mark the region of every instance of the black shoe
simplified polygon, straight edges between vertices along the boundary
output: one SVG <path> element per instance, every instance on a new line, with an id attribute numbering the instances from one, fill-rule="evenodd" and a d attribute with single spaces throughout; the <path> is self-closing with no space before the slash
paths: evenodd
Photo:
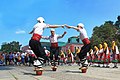
<path id="1" fill-rule="evenodd" d="M 117 66 L 114 68 L 119 68 Z"/>
<path id="2" fill-rule="evenodd" d="M 112 67 L 115 68 L 119 68 L 116 66 Z"/>
<path id="3" fill-rule="evenodd" d="M 106 66 L 106 68 L 111 68 L 108 66 Z"/>
<path id="4" fill-rule="evenodd" d="M 52 66 L 56 66 L 55 60 L 54 62 L 52 59 L 51 64 Z"/>

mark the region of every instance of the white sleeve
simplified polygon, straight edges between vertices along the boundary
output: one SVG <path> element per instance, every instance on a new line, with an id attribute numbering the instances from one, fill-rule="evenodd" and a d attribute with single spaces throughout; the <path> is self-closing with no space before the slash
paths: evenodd
<path id="1" fill-rule="evenodd" d="M 45 24 L 45 27 L 43 28 L 49 28 L 50 25 L 49 24 Z"/>
<path id="2" fill-rule="evenodd" d="M 119 50 L 117 46 L 116 47 L 116 54 L 119 54 Z"/>
<path id="3" fill-rule="evenodd" d="M 36 23 L 33 27 L 33 29 L 37 28 L 37 24 Z"/>
<path id="4" fill-rule="evenodd" d="M 48 36 L 42 36 L 42 40 L 43 39 L 49 40 L 51 38 Z"/>

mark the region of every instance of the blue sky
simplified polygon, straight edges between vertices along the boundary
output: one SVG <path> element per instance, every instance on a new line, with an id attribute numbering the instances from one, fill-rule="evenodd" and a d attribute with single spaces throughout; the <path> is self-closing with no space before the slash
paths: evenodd
<path id="1" fill-rule="evenodd" d="M 49 24 L 66 24 L 75 26 L 79 23 L 81 22 L 84 24 L 87 31 L 89 37 L 91 37 L 93 28 L 96 26 L 100 26 L 102 24 L 106 21 L 110 20 L 115 22 L 118 15 L 120 15 L 120 0 L 0 0 L 0 41 L 0 45 L 4 42 L 19 41 L 23 46 L 28 44 L 29 40 L 31 37 L 30 33 L 29 35 L 28 33 L 32 30 L 33 26 L 37 23 L 36 19 L 41 16 L 45 18 L 45 22 Z M 63 41 L 67 42 L 67 38 L 80 34 L 76 31 L 71 29 L 67 29 L 57 28 L 56 31 L 57 34 L 61 34 L 65 31 L 67 31 L 67 33 L 64 38 L 63 38 L 58 41 Z M 46 35 L 50 35 L 50 29 L 45 29 L 43 35 L 48 36 Z M 43 41 L 45 40 L 40 40 Z"/>

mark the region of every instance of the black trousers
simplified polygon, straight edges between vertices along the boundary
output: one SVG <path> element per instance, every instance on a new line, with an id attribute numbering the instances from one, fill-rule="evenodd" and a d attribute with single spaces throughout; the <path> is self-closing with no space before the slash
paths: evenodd
<path id="1" fill-rule="evenodd" d="M 55 60 L 58 60 L 59 51 L 59 47 L 55 48 L 54 47 L 50 47 L 50 60 L 53 60 L 53 54 L 55 56 Z"/>
<path id="2" fill-rule="evenodd" d="M 32 49 L 33 51 L 37 57 L 40 57 L 44 59 L 45 60 L 47 60 L 47 58 L 44 50 L 43 47 L 42 47 L 40 42 L 36 40 L 31 39 L 29 42 L 29 46 L 31 47 L 31 51 Z"/>
<path id="3" fill-rule="evenodd" d="M 91 48 L 91 44 L 86 44 L 88 45 L 84 45 L 81 49 L 79 55 L 80 60 L 84 59 L 85 57 L 86 59 L 87 53 L 88 52 L 89 52 Z"/>

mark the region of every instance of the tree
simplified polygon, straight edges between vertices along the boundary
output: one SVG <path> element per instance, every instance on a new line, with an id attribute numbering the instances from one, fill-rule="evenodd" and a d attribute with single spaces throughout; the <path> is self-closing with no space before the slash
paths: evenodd
<path id="1" fill-rule="evenodd" d="M 118 46 L 120 47 L 120 15 L 119 17 L 118 15 L 117 20 L 114 25 L 115 25 L 117 30 L 116 33 L 116 37 Z"/>
<path id="2" fill-rule="evenodd" d="M 115 26 L 112 21 L 106 21 L 104 24 L 99 27 L 100 26 L 96 26 L 93 30 L 93 33 L 91 38 L 90 38 L 92 45 L 92 47 L 96 45 L 97 47 L 100 43 L 107 42 L 109 46 L 110 45 L 111 45 L 112 40 L 115 40 L 116 38 L 116 34 L 115 34 L 117 30 Z"/>
<path id="3" fill-rule="evenodd" d="M 3 42 L 5 43 L 2 43 L 1 47 L 1 51 L 6 52 L 16 52 L 20 51 L 20 47 L 23 46 L 18 43 L 20 42 L 13 41 L 9 43 Z"/>

